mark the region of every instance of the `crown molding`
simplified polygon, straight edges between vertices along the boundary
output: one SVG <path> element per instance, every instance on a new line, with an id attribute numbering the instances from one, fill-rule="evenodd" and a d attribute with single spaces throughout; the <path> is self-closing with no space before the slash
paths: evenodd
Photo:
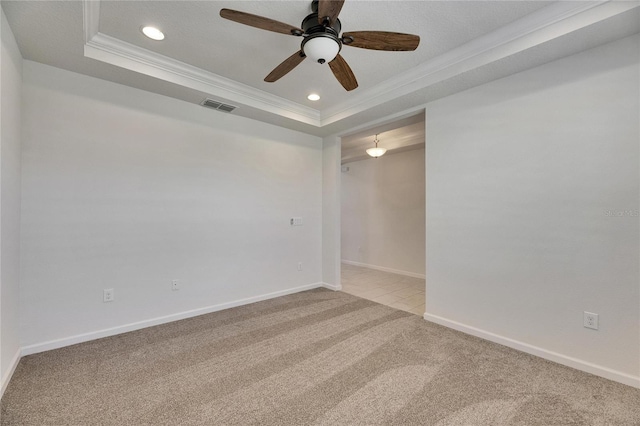
<path id="1" fill-rule="evenodd" d="M 216 98 L 223 98 L 233 103 L 237 103 L 269 112 L 274 114 L 318 127 L 320 126 L 320 113 L 316 110 L 268 93 L 173 59 L 98 32 L 90 41 L 85 44 L 84 51 L 84 56 L 157 78 L 192 89 L 204 92 Z"/>
<path id="2" fill-rule="evenodd" d="M 85 43 L 89 42 L 98 32 L 99 30 L 100 4 L 100 0 L 84 0 L 82 4 L 83 8 L 83 31 Z"/>
<path id="3" fill-rule="evenodd" d="M 391 79 L 385 81 L 368 90 L 355 94 L 347 101 L 321 111 L 321 126 L 328 125 L 405 95 L 506 57 L 634 8 L 640 5 L 638 1 L 607 1 L 559 2 L 548 6 L 426 62 Z"/>
<path id="4" fill-rule="evenodd" d="M 83 27 L 85 40 L 84 55 L 90 58 L 202 92 L 235 104 L 243 105 L 320 128 L 337 122 L 387 102 L 530 48 L 639 6 L 640 1 L 589 1 L 583 2 L 563 1 L 552 4 L 483 36 L 478 38 L 368 89 L 355 93 L 346 101 L 320 111 L 170 58 L 99 32 L 100 0 L 83 0 Z"/>
<path id="5" fill-rule="evenodd" d="M 223 98 L 229 102 L 248 106 L 320 128 L 320 111 L 263 91 L 173 59 L 99 32 L 100 0 L 83 0 L 83 27 L 85 40 L 84 55 L 87 57 L 150 76 L 188 88 L 204 92 L 215 98 Z"/>

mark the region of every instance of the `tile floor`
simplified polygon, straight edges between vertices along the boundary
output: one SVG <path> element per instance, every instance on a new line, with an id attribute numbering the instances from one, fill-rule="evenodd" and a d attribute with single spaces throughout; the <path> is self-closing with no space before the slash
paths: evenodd
<path id="1" fill-rule="evenodd" d="M 371 269 L 342 263 L 341 267 L 342 291 L 357 296 L 413 313 L 422 316 L 425 311 L 425 280 Z"/>

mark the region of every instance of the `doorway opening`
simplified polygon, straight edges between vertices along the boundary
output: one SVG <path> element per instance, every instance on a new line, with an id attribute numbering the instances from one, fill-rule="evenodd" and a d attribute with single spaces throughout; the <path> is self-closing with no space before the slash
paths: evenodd
<path id="1" fill-rule="evenodd" d="M 422 113 L 380 126 L 373 127 L 348 136 L 343 136 L 341 142 L 341 177 L 340 182 L 341 204 L 341 277 L 342 291 L 419 315 L 424 315 L 426 298 L 425 267 L 425 234 L 426 230 L 425 213 L 425 115 Z M 373 147 L 376 139 L 379 147 L 388 150 L 376 159 L 365 151 Z"/>

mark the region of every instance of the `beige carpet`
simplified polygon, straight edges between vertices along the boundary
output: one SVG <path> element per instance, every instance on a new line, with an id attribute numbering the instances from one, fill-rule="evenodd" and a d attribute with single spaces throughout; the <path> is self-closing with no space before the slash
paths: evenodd
<path id="1" fill-rule="evenodd" d="M 22 358 L 1 402 L 1 425 L 371 425 L 382 424 L 409 425 L 640 425 L 640 390 L 602 379 L 426 322 L 418 316 L 343 293 L 324 290 L 314 290 Z"/>

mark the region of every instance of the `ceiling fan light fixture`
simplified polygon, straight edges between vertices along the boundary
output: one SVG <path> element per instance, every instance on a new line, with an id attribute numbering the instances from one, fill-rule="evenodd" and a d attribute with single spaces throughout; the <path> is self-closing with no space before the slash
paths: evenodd
<path id="1" fill-rule="evenodd" d="M 374 148 L 370 148 L 366 150 L 366 153 L 372 157 L 377 158 L 385 154 L 387 150 L 387 149 L 380 147 L 378 147 L 378 136 L 377 133 L 374 140 L 375 146 Z"/>
<path id="2" fill-rule="evenodd" d="M 305 56 L 318 63 L 323 64 L 326 62 L 331 62 L 338 54 L 340 50 L 340 45 L 337 39 L 326 33 L 323 33 L 315 35 L 311 35 L 304 40 L 302 44 L 302 49 L 305 55 Z"/>
<path id="3" fill-rule="evenodd" d="M 312 12 L 303 19 L 300 28 L 262 16 L 225 8 L 220 9 L 220 17 L 245 25 L 277 33 L 303 38 L 299 51 L 295 53 L 275 67 L 264 79 L 265 82 L 272 83 L 277 81 L 295 68 L 307 57 L 321 64 L 328 63 L 330 69 L 336 79 L 345 90 L 350 91 L 358 88 L 358 82 L 350 66 L 340 54 L 343 44 L 364 49 L 392 51 L 414 51 L 418 46 L 421 37 L 416 35 L 384 31 L 358 31 L 346 33 L 342 33 L 342 25 L 338 17 L 345 0 L 312 0 L 311 8 Z"/>
<path id="4" fill-rule="evenodd" d="M 160 41 L 164 39 L 165 37 L 164 33 L 157 28 L 150 26 L 145 26 L 141 28 L 142 33 L 149 38 L 153 40 Z"/>

